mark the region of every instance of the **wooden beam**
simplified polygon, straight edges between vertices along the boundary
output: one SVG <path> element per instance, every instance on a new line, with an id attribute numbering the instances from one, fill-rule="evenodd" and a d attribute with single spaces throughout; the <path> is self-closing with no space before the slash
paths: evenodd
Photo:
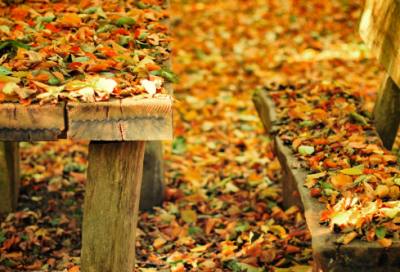
<path id="1" fill-rule="evenodd" d="M 140 194 L 145 146 L 145 142 L 135 141 L 131 142 L 91 142 L 89 146 L 89 162 L 84 211 L 82 242 L 82 272 L 110 271 L 135 271 L 135 237 Z"/>
<path id="2" fill-rule="evenodd" d="M 140 204 L 139 209 L 142 211 L 151 209 L 155 206 L 160 206 L 163 202 L 165 196 L 166 190 L 165 172 L 162 148 L 162 141 L 147 141 L 146 146 L 144 160 L 143 175 L 142 186 L 140 199 Z"/>
<path id="3" fill-rule="evenodd" d="M 14 211 L 17 207 L 17 202 L 19 193 L 20 183 L 19 160 L 19 153 L 18 142 L 0 142 L 0 214 L 7 213 Z"/>
<path id="4" fill-rule="evenodd" d="M 400 89 L 394 82 L 389 75 L 386 73 L 382 81 L 375 104 L 373 114 L 375 122 L 374 121 L 374 126 L 379 135 L 382 140 L 384 147 L 391 151 L 399 127 L 400 121 Z"/>
<path id="5" fill-rule="evenodd" d="M 400 46 L 400 35 L 398 35 L 398 31 L 400 28 L 400 1 L 396 0 L 365 0 L 364 7 L 360 19 L 358 28 L 360 37 L 361 37 L 375 56 L 386 70 L 395 83 L 400 87 L 400 56 L 398 53 Z"/>
<path id="6" fill-rule="evenodd" d="M 65 105 L 65 101 L 56 105 L 47 104 L 42 106 L 38 104 L 32 104 L 27 107 L 23 107 L 21 104 L 15 103 L 0 103 L 0 141 L 52 141 L 57 140 L 57 136 L 65 129 L 64 111 Z"/>
<path id="7" fill-rule="evenodd" d="M 68 126 L 67 138 L 75 140 L 92 140 L 115 141 L 156 140 L 167 140 L 173 138 L 173 115 L 172 100 L 162 99 L 144 99 L 136 101 L 132 99 L 114 99 L 107 102 L 85 103 L 69 102 L 67 106 Z"/>

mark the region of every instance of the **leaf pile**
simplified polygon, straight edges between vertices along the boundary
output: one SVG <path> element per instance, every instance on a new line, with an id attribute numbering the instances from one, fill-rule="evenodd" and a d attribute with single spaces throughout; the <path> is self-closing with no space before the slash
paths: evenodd
<path id="1" fill-rule="evenodd" d="M 171 15 L 174 37 L 173 45 L 173 68 L 181 81 L 174 89 L 174 96 L 179 100 L 174 111 L 175 141 L 164 143 L 168 187 L 166 199 L 161 207 L 153 211 L 142 211 L 137 231 L 136 272 L 171 271 L 175 272 L 190 271 L 269 271 L 290 272 L 311 271 L 312 263 L 310 239 L 301 211 L 294 208 L 282 209 L 282 192 L 279 183 L 281 177 L 280 166 L 271 150 L 271 140 L 267 137 L 251 100 L 254 88 L 274 82 L 286 84 L 301 81 L 334 80 L 356 91 L 363 99 L 367 109 L 371 110 L 383 70 L 360 41 L 356 29 L 357 21 L 363 1 L 287 0 L 232 0 L 228 1 L 208 0 L 177 0 L 171 2 Z M 51 224 L 46 225 L 39 221 L 48 215 L 50 220 L 61 219 L 61 215 L 54 212 L 45 213 L 52 198 L 56 201 L 55 207 L 70 220 L 75 214 L 78 230 L 82 219 L 76 211 L 80 210 L 84 186 L 76 172 L 84 163 L 79 160 L 67 161 L 67 157 L 81 146 L 68 141 L 62 141 L 55 143 L 43 143 L 21 150 L 31 165 L 41 158 L 40 165 L 64 161 L 51 153 L 62 155 L 69 174 L 60 184 L 47 177 L 40 184 L 47 185 L 31 196 L 44 198 L 39 202 L 23 197 L 20 201 L 19 211 L 42 211 L 42 216 L 36 221 L 19 220 L 17 231 L 36 224 L 46 229 L 53 228 Z M 33 250 L 22 251 L 16 244 L 0 253 L 5 258 L 0 265 L 8 268 L 9 261 L 22 266 L 17 270 L 26 270 L 37 258 L 45 265 L 50 257 L 55 259 L 55 266 L 73 269 L 74 260 L 58 266 L 64 260 L 78 256 L 79 241 L 71 238 L 71 245 L 62 242 L 75 232 L 70 232 L 56 240 L 56 248 L 39 254 L 33 254 Z M 7 222 L 4 236 L 7 240 L 20 235 L 12 230 L 17 219 Z M 61 187 L 49 199 L 45 198 L 47 188 L 51 183 Z M 6 254 L 23 253 L 22 261 Z M 56 255 L 59 250 L 69 251 L 68 255 Z M 42 168 L 31 166 L 31 175 Z M 27 185 L 25 190 L 30 193 L 36 187 Z M 159 1 L 147 0 L 146 4 L 153 5 Z M 304 152 L 311 152 L 305 144 Z M 377 232 L 384 233 L 380 226 Z M 76 204 L 70 206 L 72 199 Z"/>
<path id="2" fill-rule="evenodd" d="M 162 87 L 165 80 L 177 83 L 179 78 L 171 71 L 162 67 L 163 63 L 170 55 L 168 47 L 170 40 L 167 26 L 161 21 L 169 16 L 167 11 L 160 6 L 164 1 L 154 1 L 157 5 L 134 0 L 117 2 L 82 0 L 83 1 L 66 0 L 54 2 L 24 1 L 23 3 L 6 5 L 0 1 L 0 94 L 0 102 L 20 102 L 27 105 L 35 101 L 42 103 L 56 103 L 60 100 L 70 100 L 86 102 L 106 101 L 112 96 L 120 98 L 128 97 L 135 99 L 155 97 L 162 98 L 170 98 L 167 91 Z"/>
<path id="3" fill-rule="evenodd" d="M 312 196 L 318 197 L 318 201 L 325 203 L 327 208 L 322 214 L 321 218 L 322 224 L 329 224 L 332 230 L 345 233 L 337 242 L 347 244 L 359 235 L 370 242 L 376 240 L 386 248 L 394 242 L 399 242 L 400 216 L 400 172 L 396 163 L 398 158 L 383 147 L 382 143 L 371 125 L 371 114 L 364 109 L 358 94 L 355 90 L 326 82 L 318 84 L 299 85 L 295 87 L 286 87 L 282 86 L 280 91 L 270 90 L 270 94 L 279 109 L 278 114 L 279 136 L 286 144 L 290 144 L 295 156 L 307 163 L 302 166 L 310 170 L 313 174 L 308 175 L 305 186 L 310 188 Z"/>

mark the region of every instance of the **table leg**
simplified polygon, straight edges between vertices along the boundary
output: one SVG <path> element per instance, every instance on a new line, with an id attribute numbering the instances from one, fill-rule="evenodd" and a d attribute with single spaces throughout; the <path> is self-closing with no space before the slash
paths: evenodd
<path id="1" fill-rule="evenodd" d="M 162 141 L 147 141 L 146 144 L 144 159 L 143 179 L 142 184 L 139 209 L 142 211 L 151 209 L 152 207 L 161 205 L 164 199 L 166 191 L 165 171 L 164 166 L 163 154 L 162 149 Z"/>
<path id="2" fill-rule="evenodd" d="M 384 147 L 391 151 L 399 127 L 400 121 L 400 91 L 398 86 L 394 82 L 389 75 L 386 73 L 382 81 L 375 104 L 373 112 L 375 123 L 374 121 L 374 126 L 379 135 L 382 140 Z"/>
<path id="3" fill-rule="evenodd" d="M 130 142 L 91 142 L 89 146 L 89 161 L 86 192 L 85 197 L 82 242 L 82 272 L 101 272 L 134 271 L 135 261 L 135 237 L 139 204 L 145 147 L 145 141 L 134 141 Z"/>
<path id="4" fill-rule="evenodd" d="M 20 183 L 19 160 L 19 151 L 18 142 L 0 142 L 0 214 L 7 213 L 14 211 L 17 207 L 17 202 L 19 193 Z"/>

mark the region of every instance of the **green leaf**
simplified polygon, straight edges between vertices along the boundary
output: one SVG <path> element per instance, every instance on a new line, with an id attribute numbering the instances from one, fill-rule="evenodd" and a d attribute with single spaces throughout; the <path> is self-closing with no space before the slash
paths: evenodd
<path id="1" fill-rule="evenodd" d="M 80 47 L 85 53 L 88 52 L 92 53 L 96 51 L 96 48 L 93 46 L 91 46 L 85 43 L 81 43 L 80 46 Z"/>
<path id="2" fill-rule="evenodd" d="M 61 82 L 55 77 L 54 76 L 50 78 L 47 82 L 49 85 L 56 86 L 60 85 Z"/>
<path id="3" fill-rule="evenodd" d="M 137 41 L 139 40 L 135 40 L 136 44 L 138 45 L 140 49 L 150 49 L 150 45 L 148 43 Z"/>
<path id="4" fill-rule="evenodd" d="M 49 23 L 51 22 L 56 18 L 54 17 L 37 17 L 36 19 L 38 20 L 36 21 Z"/>
<path id="5" fill-rule="evenodd" d="M 264 271 L 259 268 L 254 267 L 249 265 L 250 264 L 242 263 L 237 263 L 235 264 L 239 266 L 241 270 L 239 271 L 255 272 L 261 272 Z"/>
<path id="6" fill-rule="evenodd" d="M 113 29 L 114 27 L 115 26 L 108 24 L 103 25 L 99 26 L 99 27 L 96 31 L 97 34 L 104 33 L 109 31 Z"/>
<path id="7" fill-rule="evenodd" d="M 5 235 L 5 232 L 4 231 L 0 231 L 0 244 L 6 240 L 7 238 L 3 235 Z"/>
<path id="8" fill-rule="evenodd" d="M 99 75 L 109 77 L 115 77 L 116 75 L 114 73 L 108 72 L 99 72 Z"/>
<path id="9" fill-rule="evenodd" d="M 242 232 L 247 230 L 247 229 L 250 225 L 250 223 L 246 221 L 244 222 L 238 222 L 237 226 L 235 227 L 235 231 L 238 232 Z"/>
<path id="10" fill-rule="evenodd" d="M 105 18 L 103 19 L 107 19 L 107 17 L 102 8 L 100 7 L 96 10 L 96 14 L 100 17 Z"/>
<path id="11" fill-rule="evenodd" d="M 298 125 L 300 128 L 306 127 L 310 127 L 315 125 L 316 123 L 314 121 L 306 120 L 302 122 Z"/>
<path id="12" fill-rule="evenodd" d="M 160 76 L 171 82 L 175 83 L 179 83 L 179 79 L 177 75 L 171 71 L 165 68 L 163 68 L 163 69 L 155 71 L 148 72 L 151 73 L 149 74 Z"/>
<path id="13" fill-rule="evenodd" d="M 0 43 L 0 50 L 2 50 L 7 48 L 11 49 L 18 50 L 18 47 L 21 47 L 25 49 L 30 50 L 31 48 L 30 46 L 14 40 L 9 39 L 9 40 L 4 41 Z"/>
<path id="14" fill-rule="evenodd" d="M 139 34 L 139 39 L 143 40 L 146 39 L 147 35 L 148 37 L 148 33 L 144 33 L 140 35 Z"/>
<path id="15" fill-rule="evenodd" d="M 129 25 L 133 25 L 137 22 L 132 18 L 128 17 L 123 17 L 119 19 L 116 24 L 117 24 L 117 26 Z"/>
<path id="16" fill-rule="evenodd" d="M 375 229 L 376 236 L 381 239 L 385 237 L 387 231 L 385 227 L 383 226 L 377 226 Z"/>
<path id="17" fill-rule="evenodd" d="M 1 66 L 0 67 L 0 75 L 6 75 L 4 76 L 13 75 L 14 73 L 5 67 Z"/>
<path id="18" fill-rule="evenodd" d="M 305 155 L 309 155 L 313 154 L 315 150 L 313 146 L 307 146 L 301 145 L 298 149 L 298 151 L 300 154 L 304 156 Z"/>
<path id="19" fill-rule="evenodd" d="M 190 228 L 189 226 L 188 232 L 188 236 L 197 235 L 196 232 L 201 233 L 199 234 L 204 234 L 204 232 L 202 228 L 195 226 L 191 226 Z"/>
<path id="20" fill-rule="evenodd" d="M 75 62 L 85 62 L 90 60 L 90 57 L 77 57 L 76 59 L 75 57 Z"/>
<path id="21" fill-rule="evenodd" d="M 136 4 L 139 9 L 147 9 L 151 6 L 140 1 L 136 1 Z"/>
<path id="22" fill-rule="evenodd" d="M 0 28 L 1 31 L 7 34 L 11 33 L 10 32 L 10 31 L 9 27 L 5 25 L 1 25 Z"/>
<path id="23" fill-rule="evenodd" d="M 60 218 L 56 218 L 50 221 L 50 222 L 52 226 L 54 226 L 58 224 L 60 222 Z"/>
<path id="24" fill-rule="evenodd" d="M 120 41 L 121 45 L 125 45 L 129 43 L 131 41 L 133 41 L 133 38 L 129 36 L 118 36 L 118 38 Z"/>
<path id="25" fill-rule="evenodd" d="M 89 8 L 88 8 L 82 11 L 82 14 L 93 14 L 97 11 L 98 7 L 91 7 Z"/>
<path id="26" fill-rule="evenodd" d="M 328 182 L 324 182 L 321 184 L 321 188 L 324 189 L 334 189 L 334 185 L 332 183 Z"/>

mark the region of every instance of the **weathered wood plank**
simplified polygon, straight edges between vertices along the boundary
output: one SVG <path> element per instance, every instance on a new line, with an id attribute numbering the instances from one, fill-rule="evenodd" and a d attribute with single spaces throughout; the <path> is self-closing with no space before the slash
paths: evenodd
<path id="1" fill-rule="evenodd" d="M 19 160 L 19 153 L 18 142 L 0 142 L 0 214 L 7 213 L 14 211 L 17 207 L 17 202 L 19 193 L 20 183 Z"/>
<path id="2" fill-rule="evenodd" d="M 386 73 L 382 81 L 375 104 L 374 108 L 373 115 L 375 121 L 374 126 L 379 135 L 382 140 L 384 146 L 389 150 L 391 150 L 399 127 L 400 121 L 400 89 L 394 82 L 389 75 Z"/>
<path id="3" fill-rule="evenodd" d="M 37 103 L 29 105 L 28 107 L 24 107 L 20 104 L 14 103 L 0 103 L 0 141 L 43 141 L 47 140 L 50 141 L 57 140 L 57 136 L 65 129 L 64 111 L 65 103 L 63 102 L 56 105 L 47 104 L 40 107 Z"/>
<path id="4" fill-rule="evenodd" d="M 141 192 L 139 209 L 142 211 L 151 209 L 155 206 L 160 206 L 164 199 L 166 191 L 166 185 L 164 164 L 162 148 L 162 141 L 147 141 L 146 146 L 144 159 L 143 176 L 142 187 Z"/>
<path id="5" fill-rule="evenodd" d="M 282 170 L 293 185 L 298 190 L 304 207 L 306 220 L 312 236 L 312 244 L 315 272 L 324 271 L 339 271 L 344 272 L 365 271 L 369 272 L 380 271 L 400 271 L 400 258 L 398 257 L 400 252 L 400 244 L 394 244 L 388 248 L 384 248 L 376 241 L 370 243 L 366 241 L 356 240 L 347 245 L 339 245 L 334 242 L 343 234 L 331 232 L 330 228 L 319 225 L 321 212 L 325 210 L 325 205 L 312 196 L 310 190 L 303 185 L 309 172 L 303 168 L 293 168 L 292 165 L 298 165 L 300 161 L 294 156 L 292 151 L 289 147 L 284 145 L 283 141 L 278 136 L 274 136 L 275 147 Z M 276 110 L 274 101 L 269 96 L 266 90 L 258 90 L 255 101 L 256 107 L 260 114 L 267 114 L 268 116 L 260 116 L 267 130 L 276 119 Z"/>
<path id="6" fill-rule="evenodd" d="M 123 141 L 146 140 L 165 140 L 173 138 L 173 115 L 172 100 L 162 99 L 144 99 L 136 101 L 132 99 L 114 99 L 107 102 L 87 103 L 81 103 L 71 102 L 67 104 L 68 128 L 67 139 L 84 140 Z"/>
<path id="7" fill-rule="evenodd" d="M 82 272 L 111 271 L 135 271 L 135 236 L 139 203 L 145 147 L 145 142 L 133 141 L 129 142 L 91 142 L 89 146 L 89 164 L 84 209 L 82 248 Z"/>
<path id="8" fill-rule="evenodd" d="M 358 29 L 360 37 L 364 40 L 368 47 L 386 70 L 395 83 L 400 87 L 400 56 L 398 53 L 400 46 L 400 35 L 398 35 L 398 31 L 400 28 L 400 2 L 397 0 L 366 0 L 364 6 L 360 19 Z"/>

